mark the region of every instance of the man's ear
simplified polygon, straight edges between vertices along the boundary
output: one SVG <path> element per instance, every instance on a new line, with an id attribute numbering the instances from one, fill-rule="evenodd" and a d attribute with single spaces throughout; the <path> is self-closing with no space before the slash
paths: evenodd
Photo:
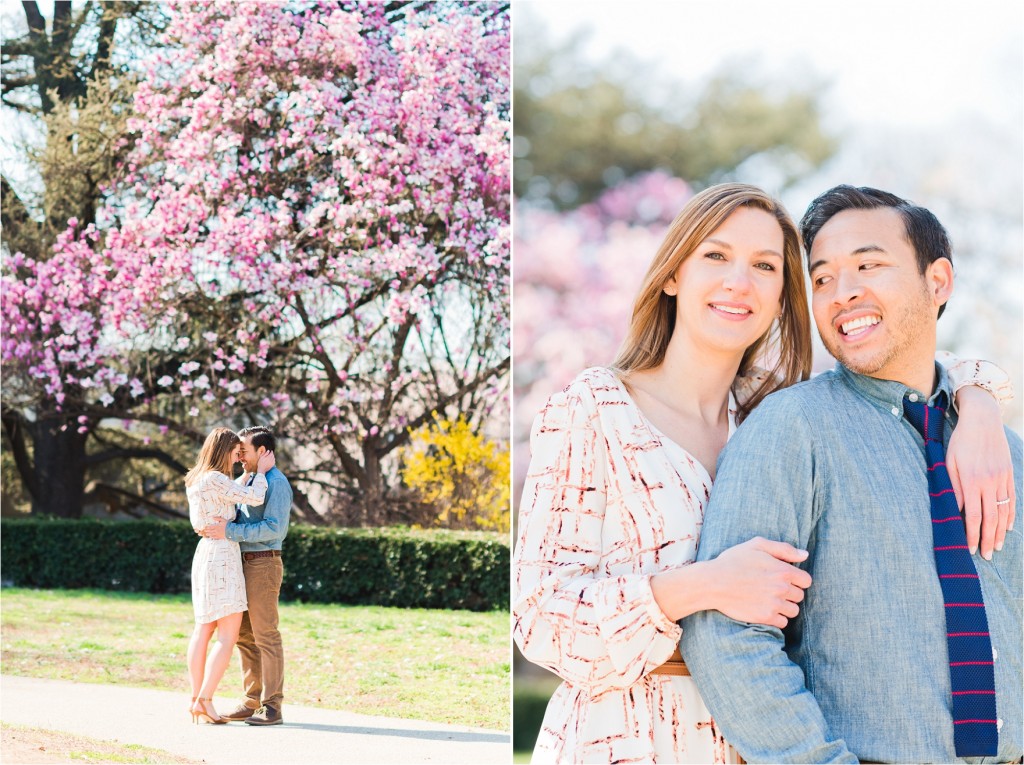
<path id="1" fill-rule="evenodd" d="M 936 308 L 943 306 L 952 297 L 954 286 L 954 274 L 951 261 L 944 257 L 936 260 L 929 264 L 925 273 L 926 286 Z"/>

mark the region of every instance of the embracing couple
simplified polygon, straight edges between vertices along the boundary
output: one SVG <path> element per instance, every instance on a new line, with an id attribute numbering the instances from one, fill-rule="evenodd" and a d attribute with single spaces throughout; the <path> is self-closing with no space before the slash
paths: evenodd
<path id="1" fill-rule="evenodd" d="M 990 363 L 936 356 L 936 323 L 953 291 L 952 246 L 934 214 L 892 194 L 871 188 L 835 187 L 812 202 L 798 228 L 780 203 L 753 186 L 726 183 L 696 194 L 673 222 L 636 298 L 628 335 L 611 367 L 588 369 L 548 402 L 535 421 L 514 561 L 514 636 L 525 657 L 563 677 L 545 714 L 533 760 L 567 762 L 1020 762 L 1022 754 L 1022 533 L 1014 524 L 1021 495 L 1021 438 L 1001 425 L 998 401 L 1009 396 L 1006 374 Z M 811 333 L 801 240 L 810 277 L 810 302 L 819 334 L 838 365 L 810 380 Z"/>
<path id="2" fill-rule="evenodd" d="M 185 477 L 191 523 L 201 538 L 194 556 L 191 574 L 195 627 L 188 646 L 187 658 L 192 694 L 190 710 L 193 720 L 219 724 L 239 719 L 253 726 L 282 724 L 283 678 L 283 648 L 278 626 L 278 600 L 283 574 L 281 547 L 287 532 L 293 492 L 286 477 L 276 467 L 274 433 L 259 425 L 236 432 L 218 427 L 207 436 L 194 468 Z M 211 702 L 237 642 L 239 648 L 246 699 L 231 713 L 219 715 Z M 241 477 L 232 482 L 233 466 L 240 461 L 245 469 Z M 217 641 L 207 655 L 208 646 L 216 629 Z"/>

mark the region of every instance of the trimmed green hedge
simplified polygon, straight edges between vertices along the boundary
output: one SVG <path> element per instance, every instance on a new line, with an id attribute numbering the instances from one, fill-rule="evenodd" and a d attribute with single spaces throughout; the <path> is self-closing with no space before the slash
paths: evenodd
<path id="1" fill-rule="evenodd" d="M 283 546 L 285 570 L 281 600 L 484 611 L 508 609 L 510 547 L 500 535 L 394 529 L 338 529 L 292 525 Z M 0 521 L 0 577 L 6 585 L 46 588 L 89 588 L 166 593 L 189 593 L 191 562 L 198 539 L 187 522 L 74 520 L 25 518 Z"/>
<path id="2" fill-rule="evenodd" d="M 545 712 L 553 691 L 551 682 L 540 682 L 517 678 L 513 685 L 513 709 L 512 736 L 513 750 L 517 752 L 529 752 L 533 750 L 540 730 Z"/>

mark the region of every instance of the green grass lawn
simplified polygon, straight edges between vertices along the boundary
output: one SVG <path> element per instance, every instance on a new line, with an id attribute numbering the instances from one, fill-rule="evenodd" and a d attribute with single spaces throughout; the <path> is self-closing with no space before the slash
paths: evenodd
<path id="1" fill-rule="evenodd" d="M 502 611 L 490 613 L 315 604 L 281 603 L 280 624 L 285 652 L 285 702 L 508 731 L 510 682 L 509 613 Z M 184 653 L 194 624 L 189 595 L 165 596 L 86 590 L 31 590 L 10 587 L 0 592 L 0 634 L 4 674 L 150 687 L 189 693 Z M 217 693 L 221 697 L 242 696 L 237 653 Z"/>

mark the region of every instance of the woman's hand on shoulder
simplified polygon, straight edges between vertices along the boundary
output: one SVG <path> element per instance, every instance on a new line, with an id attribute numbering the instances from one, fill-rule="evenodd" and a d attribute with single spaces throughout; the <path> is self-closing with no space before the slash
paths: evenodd
<path id="1" fill-rule="evenodd" d="M 783 628 L 799 613 L 799 603 L 804 599 L 804 590 L 812 585 L 811 575 L 792 564 L 806 560 L 808 553 L 787 543 L 756 537 L 748 541 L 730 548 L 708 563 L 712 573 L 709 579 L 713 587 L 713 608 L 738 621 L 762 624 Z"/>

